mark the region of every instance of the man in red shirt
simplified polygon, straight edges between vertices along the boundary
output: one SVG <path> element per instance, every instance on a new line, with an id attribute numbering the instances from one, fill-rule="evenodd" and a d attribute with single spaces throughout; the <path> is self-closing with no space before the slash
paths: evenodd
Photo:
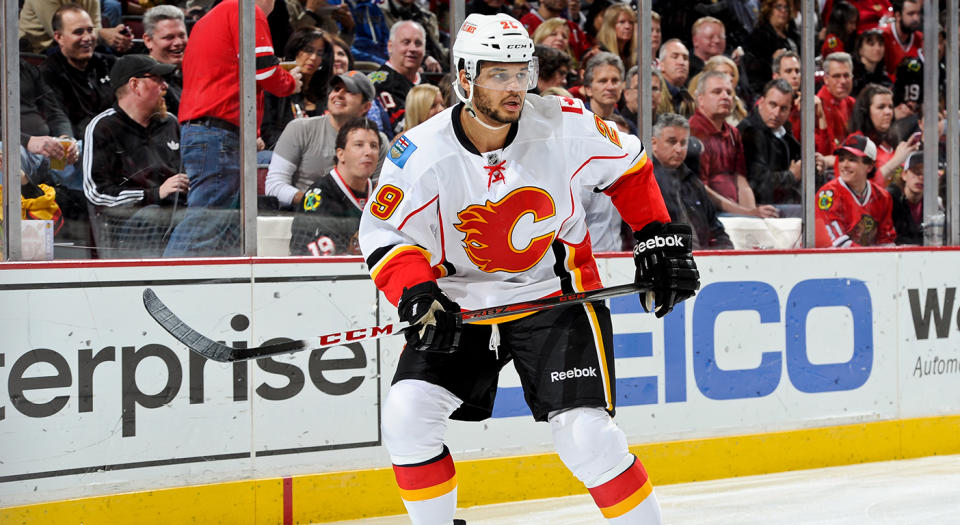
<path id="1" fill-rule="evenodd" d="M 855 100 L 850 94 L 852 87 L 852 60 L 850 54 L 843 52 L 836 52 L 827 56 L 823 62 L 824 76 L 824 85 L 817 94 L 815 101 L 817 126 L 815 131 L 816 151 L 824 156 L 828 166 L 833 163 L 833 152 L 847 134 L 848 122 L 852 114 Z"/>
<path id="2" fill-rule="evenodd" d="M 923 45 L 922 20 L 923 15 L 921 2 L 913 0 L 893 0 L 894 22 L 881 27 L 885 48 L 884 60 L 887 73 L 895 82 L 897 66 L 907 57 L 918 57 Z"/>
<path id="3" fill-rule="evenodd" d="M 752 191 L 747 181 L 745 159 L 739 131 L 725 121 L 733 106 L 733 89 L 730 77 L 724 73 L 707 72 L 701 79 L 696 92 L 697 108 L 690 121 L 691 133 L 703 143 L 703 151 L 700 157 L 701 177 L 708 186 L 726 198 L 750 208 L 755 205 Z"/>
<path id="4" fill-rule="evenodd" d="M 238 255 L 240 244 L 239 213 L 226 210 L 238 210 L 241 175 L 239 160 L 239 52 L 238 0 L 225 0 L 200 19 L 193 28 L 183 59 L 183 89 L 178 117 L 181 125 L 181 154 L 184 168 L 190 180 L 187 214 L 174 230 L 164 254 L 168 257 L 195 255 Z M 299 70 L 284 71 L 274 53 L 267 17 L 274 7 L 274 0 L 255 0 L 256 91 L 257 127 L 262 120 L 264 89 L 279 97 L 286 97 L 298 91 L 301 85 Z"/>
<path id="5" fill-rule="evenodd" d="M 892 198 L 874 179 L 876 148 L 875 143 L 862 134 L 851 134 L 836 151 L 836 178 L 823 185 L 817 193 L 815 216 L 816 220 L 816 247 L 839 247 L 893 245 L 896 235 L 892 217 Z"/>

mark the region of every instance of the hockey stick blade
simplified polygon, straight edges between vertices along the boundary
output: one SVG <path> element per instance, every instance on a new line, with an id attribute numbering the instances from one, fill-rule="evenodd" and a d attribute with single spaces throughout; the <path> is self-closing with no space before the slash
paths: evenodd
<path id="1" fill-rule="evenodd" d="M 317 337 L 250 348 L 234 348 L 208 338 L 190 327 L 177 317 L 156 295 L 151 288 L 146 288 L 143 293 L 143 302 L 147 311 L 166 331 L 192 351 L 216 362 L 233 362 L 292 353 L 306 349 L 319 349 L 351 343 L 368 341 L 399 334 L 410 328 L 410 324 L 401 322 L 328 334 Z M 462 323 L 471 323 L 552 308 L 557 306 L 577 304 L 648 291 L 650 286 L 640 283 L 632 283 L 582 292 L 577 292 L 505 305 L 460 312 Z"/>

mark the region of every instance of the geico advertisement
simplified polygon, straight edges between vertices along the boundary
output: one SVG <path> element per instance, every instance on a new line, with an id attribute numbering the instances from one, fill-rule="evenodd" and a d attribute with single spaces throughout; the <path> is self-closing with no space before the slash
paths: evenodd
<path id="1" fill-rule="evenodd" d="M 698 258 L 703 283 L 700 292 L 661 320 L 643 312 L 636 296 L 614 298 L 610 303 L 615 335 L 617 420 L 632 442 L 650 442 L 696 436 L 761 432 L 897 418 L 897 296 L 895 254 L 720 256 Z M 456 425 L 463 448 L 468 449 L 485 439 L 507 446 L 524 438 L 530 430 L 499 423 L 531 419 L 516 374 L 508 366 L 500 384 L 491 431 L 475 439 L 464 425 Z M 630 259 L 606 259 L 604 282 L 617 283 L 632 279 L 633 265 Z M 549 431 L 533 431 L 541 446 L 549 446 Z"/>
<path id="2" fill-rule="evenodd" d="M 361 466 L 369 462 L 369 447 L 379 444 L 379 368 L 375 344 L 354 344 L 235 364 L 214 363 L 187 351 L 149 317 L 140 301 L 145 282 L 180 316 L 211 338 L 236 347 L 274 342 L 325 330 L 377 325 L 376 294 L 367 275 L 337 278 L 270 277 L 250 287 L 250 266 L 245 277 L 189 282 L 190 267 L 178 268 L 176 280 L 155 275 L 144 281 L 113 280 L 100 268 L 102 282 L 93 287 L 4 290 L 0 307 L 0 330 L 5 334 L 0 363 L 0 500 L 17 503 L 6 496 L 27 492 L 26 497 L 46 499 L 35 490 L 59 491 L 77 484 L 77 474 L 87 483 L 119 484 L 128 480 L 152 481 L 123 487 L 146 488 L 159 478 L 175 485 L 278 474 L 276 466 L 286 474 L 322 471 L 329 464 Z"/>
<path id="3" fill-rule="evenodd" d="M 900 293 L 897 298 L 900 307 L 899 324 L 899 336 L 902 401 L 904 406 L 904 416 L 909 417 L 937 414 L 960 413 L 960 298 L 957 293 L 960 282 L 957 252 L 910 252 L 902 254 L 900 278 Z"/>

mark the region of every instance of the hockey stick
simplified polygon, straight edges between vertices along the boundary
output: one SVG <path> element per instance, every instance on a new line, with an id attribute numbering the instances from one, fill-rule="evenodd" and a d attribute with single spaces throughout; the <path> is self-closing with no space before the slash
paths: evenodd
<path id="1" fill-rule="evenodd" d="M 147 311 L 166 331 L 192 351 L 217 362 L 233 362 L 291 353 L 307 349 L 319 349 L 351 343 L 374 340 L 386 336 L 399 334 L 416 325 L 400 322 L 333 333 L 311 338 L 250 348 L 234 348 L 210 339 L 188 326 L 159 299 L 151 288 L 143 290 L 143 302 Z M 634 283 L 581 292 L 575 292 L 562 295 L 459 313 L 462 323 L 471 323 L 523 313 L 543 310 L 562 305 L 577 304 L 648 291 L 649 285 Z"/>

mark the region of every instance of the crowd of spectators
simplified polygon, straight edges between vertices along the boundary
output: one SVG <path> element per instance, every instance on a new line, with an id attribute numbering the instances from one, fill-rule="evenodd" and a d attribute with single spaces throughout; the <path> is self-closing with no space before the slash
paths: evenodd
<path id="1" fill-rule="evenodd" d="M 21 153 L 26 195 L 43 185 L 56 189 L 57 203 L 72 226 L 58 231 L 58 239 L 98 248 L 100 257 L 123 255 L 237 255 L 240 244 L 237 0 L 190 0 L 174 2 L 23 0 L 20 13 L 22 117 Z M 761 217 L 800 216 L 801 86 L 800 4 L 795 0 L 746 0 L 742 1 L 654 0 L 651 21 L 652 77 L 640 78 L 637 4 L 595 0 L 471 0 L 466 13 L 507 13 L 520 20 L 536 43 L 540 79 L 532 92 L 544 96 L 579 97 L 590 110 L 628 133 L 638 133 L 638 114 L 655 124 L 651 151 L 656 174 L 673 219 L 693 223 L 700 249 L 732 247 L 718 216 L 733 214 Z M 296 214 L 298 227 L 291 252 L 316 255 L 351 253 L 350 232 L 334 235 L 319 225 L 328 198 L 353 220 L 375 183 L 387 151 L 403 132 L 444 110 L 452 101 L 447 5 L 441 0 L 256 0 L 257 159 L 263 173 L 260 212 Z M 818 14 L 815 131 L 818 245 L 921 243 L 922 146 L 944 150 L 943 139 L 922 137 L 922 2 L 918 0 L 827 0 Z M 598 203 L 590 234 L 604 251 L 629 248 L 617 222 Z M 653 99 L 639 100 L 640 82 L 651 82 Z"/>

